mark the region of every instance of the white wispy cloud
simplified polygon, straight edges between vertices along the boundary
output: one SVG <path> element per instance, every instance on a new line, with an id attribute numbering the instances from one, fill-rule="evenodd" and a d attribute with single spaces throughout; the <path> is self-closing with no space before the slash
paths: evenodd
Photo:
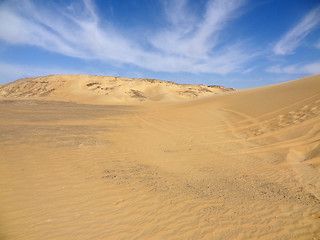
<path id="1" fill-rule="evenodd" d="M 232 0 L 228 1 L 220 0 L 214 0 L 208 1 L 203 18 L 199 18 L 191 13 L 193 12 L 187 8 L 186 0 L 175 0 L 173 6 L 166 8 L 166 12 L 169 17 L 172 25 L 168 27 L 170 29 L 159 32 L 151 40 L 152 44 L 157 48 L 162 50 L 167 53 L 198 58 L 207 58 L 209 54 L 219 42 L 219 33 L 236 14 L 234 13 L 246 2 L 241 0 Z"/>
<path id="2" fill-rule="evenodd" d="M 250 73 L 257 67 L 255 66 L 248 68 L 243 71 L 242 73 L 246 74 L 249 73 Z"/>
<path id="3" fill-rule="evenodd" d="M 39 4 L 35 5 L 31 0 L 12 0 L 4 2 L 0 5 L 0 39 L 12 44 L 24 44 L 36 46 L 46 50 L 77 58 L 100 60 L 104 62 L 126 63 L 156 71 L 175 72 L 181 71 L 197 73 L 201 72 L 225 74 L 239 70 L 255 55 L 248 50 L 244 43 L 231 43 L 218 51 L 214 48 L 219 42 L 219 32 L 225 28 L 230 19 L 234 18 L 239 8 L 244 4 L 244 0 L 209 0 L 202 18 L 196 17 L 188 7 L 188 0 L 168 1 L 165 7 L 166 16 L 170 25 L 170 30 L 159 30 L 147 39 L 141 39 L 154 46 L 152 50 L 146 48 L 137 41 L 126 37 L 109 22 L 102 24 L 95 8 L 94 2 L 90 0 L 76 1 L 62 9 L 58 8 L 52 3 L 49 7 Z"/>
<path id="4" fill-rule="evenodd" d="M 320 74 L 320 61 L 317 61 L 309 63 L 305 64 L 298 64 L 284 65 L 286 66 L 280 65 L 275 65 L 270 67 L 266 69 L 267 72 L 281 74 L 309 74 L 311 75 Z"/>
<path id="5" fill-rule="evenodd" d="M 164 9 L 167 19 L 172 25 L 173 26 L 180 31 L 188 33 L 187 32 L 191 29 L 193 24 L 196 20 L 196 18 L 188 8 L 187 6 L 188 2 L 188 0 L 165 0 L 161 3 L 163 3 Z"/>
<path id="6" fill-rule="evenodd" d="M 273 53 L 277 55 L 283 55 L 292 54 L 296 48 L 300 46 L 302 42 L 305 38 L 315 27 L 319 25 L 320 21 L 320 5 L 312 10 L 296 25 L 286 33 L 284 35 L 275 45 L 273 49 Z"/>

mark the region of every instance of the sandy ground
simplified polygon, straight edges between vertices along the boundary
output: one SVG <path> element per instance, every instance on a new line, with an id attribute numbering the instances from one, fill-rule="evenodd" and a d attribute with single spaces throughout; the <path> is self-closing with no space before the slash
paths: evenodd
<path id="1" fill-rule="evenodd" d="M 320 75 L 286 83 L 260 88 L 224 93 L 195 100 L 175 101 L 153 101 L 131 104 L 89 104 L 70 102 L 45 98 L 11 98 L 3 97 L 0 101 L 0 239 L 55 239 L 283 239 L 320 239 Z"/>

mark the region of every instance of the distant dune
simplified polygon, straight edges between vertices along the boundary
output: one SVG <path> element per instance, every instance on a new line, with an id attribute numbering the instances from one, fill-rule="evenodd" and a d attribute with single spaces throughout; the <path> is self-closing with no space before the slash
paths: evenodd
<path id="1" fill-rule="evenodd" d="M 193 99 L 227 91 L 232 91 L 233 89 L 216 86 L 177 84 L 173 82 L 169 82 L 152 79 L 139 79 L 115 77 L 94 76 L 80 75 L 54 75 L 50 76 L 20 79 L 12 83 L 0 86 L 0 96 L 6 97 L 41 98 L 88 103 L 131 103 L 149 101 L 165 101 Z"/>
<path id="2" fill-rule="evenodd" d="M 158 80 L 92 76 L 72 75 L 68 76 L 52 76 L 24 79 L 0 86 L 0 239 L 12 240 L 19 239 L 207 239 L 320 239 L 320 75 L 313 76 L 271 86 L 235 91 L 218 86 L 182 85 Z"/>

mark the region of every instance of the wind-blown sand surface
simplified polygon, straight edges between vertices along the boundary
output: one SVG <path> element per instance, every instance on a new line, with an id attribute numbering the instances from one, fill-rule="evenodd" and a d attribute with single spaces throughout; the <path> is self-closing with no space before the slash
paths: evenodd
<path id="1" fill-rule="evenodd" d="M 320 74 L 281 84 L 260 88 L 220 93 L 228 89 L 213 87 L 212 93 L 208 93 L 205 86 L 181 86 L 156 80 L 145 84 L 138 79 L 116 88 L 117 78 L 113 83 L 115 87 L 109 91 L 107 82 L 101 78 L 97 84 L 97 77 L 42 77 L 47 90 L 36 80 L 23 80 L 0 87 L 0 155 L 0 239 L 225 239 L 320 239 Z M 59 85 L 59 79 L 65 79 L 65 85 Z M 91 89 L 93 85 L 99 85 L 100 89 Z M 87 86 L 96 93 L 88 93 Z"/>

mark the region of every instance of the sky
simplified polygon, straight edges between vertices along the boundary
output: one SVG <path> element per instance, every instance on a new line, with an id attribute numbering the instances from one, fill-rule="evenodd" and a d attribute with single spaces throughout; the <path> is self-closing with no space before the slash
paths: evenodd
<path id="1" fill-rule="evenodd" d="M 320 0 L 76 0 L 0 0 L 0 84 L 8 83 L 20 78 L 57 74 L 80 74 L 114 76 L 134 78 L 151 78 L 187 84 L 219 85 L 241 89 L 274 84 L 320 73 Z"/>

